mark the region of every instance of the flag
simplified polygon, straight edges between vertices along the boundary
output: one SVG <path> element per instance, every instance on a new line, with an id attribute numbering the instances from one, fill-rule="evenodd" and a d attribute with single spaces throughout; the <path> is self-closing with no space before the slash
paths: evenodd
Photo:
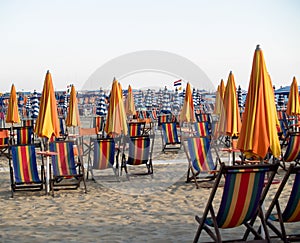
<path id="1" fill-rule="evenodd" d="M 181 86 L 182 84 L 182 80 L 176 80 L 178 81 L 174 81 L 174 86 Z"/>

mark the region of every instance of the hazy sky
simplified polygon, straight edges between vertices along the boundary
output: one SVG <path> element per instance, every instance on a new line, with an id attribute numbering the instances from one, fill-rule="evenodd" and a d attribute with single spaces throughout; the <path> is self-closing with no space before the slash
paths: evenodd
<path id="1" fill-rule="evenodd" d="M 9 91 L 13 82 L 18 90 L 41 90 L 46 72 L 48 68 L 52 74 L 55 89 L 60 90 L 66 89 L 67 83 L 74 83 L 78 90 L 96 69 L 112 59 L 125 54 L 142 50 L 158 50 L 167 51 L 185 57 L 200 67 L 207 75 L 213 84 L 217 86 L 222 78 L 226 81 L 230 70 L 234 72 L 236 84 L 247 90 L 251 70 L 252 60 L 256 45 L 260 44 L 265 56 L 267 68 L 276 87 L 290 85 L 294 75 L 300 83 L 300 1 L 281 1 L 273 0 L 267 1 L 259 0 L 239 1 L 165 0 L 153 0 L 149 1 L 137 0 L 118 1 L 84 0 L 80 1 L 70 0 L 45 1 L 40 0 L 0 0 L 0 91 Z M 164 82 L 173 83 L 174 79 L 168 80 L 150 80 L 162 86 Z M 135 80 L 135 87 L 148 85 Z"/>

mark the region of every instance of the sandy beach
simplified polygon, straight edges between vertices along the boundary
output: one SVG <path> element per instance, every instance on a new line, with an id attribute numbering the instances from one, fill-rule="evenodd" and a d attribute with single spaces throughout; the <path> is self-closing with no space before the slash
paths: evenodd
<path id="1" fill-rule="evenodd" d="M 161 138 L 157 132 L 153 156 L 154 176 L 131 176 L 129 182 L 124 174 L 119 181 L 115 180 L 112 170 L 101 171 L 95 173 L 96 182 L 87 179 L 87 195 L 83 191 L 83 187 L 74 191 L 65 190 L 55 192 L 55 196 L 46 196 L 44 191 L 40 192 L 16 192 L 14 198 L 11 198 L 10 183 L 8 168 L 8 161 L 2 158 L 0 164 L 1 175 L 0 180 L 1 184 L 0 191 L 0 242 L 7 242 L 112 242 L 191 242 L 198 226 L 194 218 L 196 214 L 201 216 L 211 191 L 211 182 L 202 183 L 198 190 L 193 183 L 185 183 L 187 167 L 187 161 L 183 149 L 176 153 L 161 153 Z M 237 238 L 241 235 L 242 229 L 222 230 L 222 235 L 227 239 Z M 292 224 L 286 231 L 300 233 L 300 224 Z M 145 172 L 147 168 L 138 166 L 129 169 L 129 173 L 140 172 Z M 267 207 L 278 186 L 273 185 L 266 202 Z M 200 241 L 211 240 L 204 233 Z M 280 177 L 285 173 L 281 170 L 277 176 Z"/>

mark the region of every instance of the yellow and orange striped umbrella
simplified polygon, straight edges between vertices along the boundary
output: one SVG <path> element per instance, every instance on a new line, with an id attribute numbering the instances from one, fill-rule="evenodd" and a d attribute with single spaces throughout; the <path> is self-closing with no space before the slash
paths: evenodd
<path id="1" fill-rule="evenodd" d="M 51 75 L 49 71 L 47 71 L 45 79 L 42 93 L 40 101 L 40 108 L 35 127 L 35 133 L 40 137 L 45 137 L 49 139 L 53 135 L 58 138 L 60 132 L 56 100 Z"/>
<path id="2" fill-rule="evenodd" d="M 219 128 L 221 133 L 228 136 L 233 137 L 235 136 L 238 137 L 240 132 L 241 126 L 241 121 L 239 112 L 237 96 L 236 91 L 236 87 L 233 73 L 231 72 L 230 72 L 227 83 L 225 88 L 224 99 L 224 108 L 221 113 L 220 122 Z"/>
<path id="3" fill-rule="evenodd" d="M 279 125 L 276 109 L 273 88 L 265 63 L 263 52 L 258 45 L 254 55 L 251 74 L 247 97 L 246 100 L 245 109 L 242 120 L 243 121 L 237 146 L 242 151 L 249 156 L 255 156 L 261 158 L 261 159 L 265 157 L 270 150 L 274 157 L 279 157 L 281 152 L 279 140 L 276 126 Z"/>
<path id="4" fill-rule="evenodd" d="M 223 78 L 217 88 L 215 103 L 215 105 L 214 114 L 219 115 L 221 114 L 224 104 L 223 105 L 224 95 L 225 90 Z"/>
<path id="5" fill-rule="evenodd" d="M 104 130 L 108 135 L 113 136 L 117 136 L 123 134 L 127 134 L 128 129 L 127 126 L 126 115 L 123 100 L 122 94 L 122 90 L 120 90 L 120 86 L 117 81 L 118 80 L 114 79 L 111 90 L 110 95 L 108 110 L 105 127 Z"/>
<path id="6" fill-rule="evenodd" d="M 189 83 L 187 83 L 186 88 L 185 97 L 183 106 L 181 110 L 179 119 L 181 123 L 184 122 L 194 122 L 195 120 L 194 107 L 192 94 L 191 87 Z"/>
<path id="7" fill-rule="evenodd" d="M 295 77 L 293 77 L 293 80 L 291 85 L 290 88 L 289 96 L 287 106 L 286 114 L 290 116 L 296 116 L 300 114 L 300 107 L 299 94 L 297 81 Z"/>
<path id="8" fill-rule="evenodd" d="M 125 111 L 127 116 L 135 115 L 136 113 L 135 105 L 134 102 L 134 98 L 131 86 L 129 84 L 128 88 L 128 92 L 125 102 Z"/>
<path id="9" fill-rule="evenodd" d="M 16 90 L 14 84 L 12 84 L 11 89 L 9 101 L 8 106 L 6 119 L 6 123 L 12 123 L 12 124 L 16 123 L 20 123 L 20 118 L 18 110 L 18 101 L 16 93 Z"/>
<path id="10" fill-rule="evenodd" d="M 69 109 L 67 115 L 66 122 L 66 126 L 71 127 L 71 126 L 76 127 L 80 126 L 80 120 L 78 106 L 78 102 L 77 100 L 75 87 L 76 86 L 72 85 L 70 94 Z"/>

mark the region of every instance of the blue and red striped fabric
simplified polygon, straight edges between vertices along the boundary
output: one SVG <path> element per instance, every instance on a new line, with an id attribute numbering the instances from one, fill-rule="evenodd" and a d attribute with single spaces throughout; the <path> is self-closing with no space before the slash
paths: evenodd
<path id="1" fill-rule="evenodd" d="M 203 137 L 202 136 L 206 137 L 204 136 L 209 136 L 210 134 L 208 123 L 209 122 L 196 122 L 194 123 L 194 127 L 196 134 L 194 135 L 199 136 Z"/>
<path id="2" fill-rule="evenodd" d="M 162 124 L 162 128 L 164 140 L 166 144 L 173 144 L 180 143 L 178 136 L 177 131 L 176 123 L 175 122 L 173 123 L 164 123 Z"/>
<path id="3" fill-rule="evenodd" d="M 282 214 L 283 222 L 299 222 L 300 220 L 300 173 L 297 173 L 294 179 L 294 183 L 292 189 L 287 205 Z"/>
<path id="4" fill-rule="evenodd" d="M 135 138 L 131 138 L 129 144 L 129 154 L 127 162 L 127 164 L 134 165 L 138 165 L 147 163 L 149 159 L 150 143 L 150 138 L 148 137 L 137 137 Z"/>
<path id="5" fill-rule="evenodd" d="M 16 132 L 17 134 L 17 144 L 30 144 L 32 143 L 33 127 L 22 127 L 18 128 Z"/>
<path id="6" fill-rule="evenodd" d="M 226 173 L 225 182 L 223 193 L 218 213 L 216 218 L 217 222 L 219 228 L 230 228 L 239 226 L 248 221 L 255 215 L 260 199 L 263 189 L 265 176 L 267 169 L 243 169 L 241 170 L 231 170 Z M 211 220 L 207 220 L 206 224 L 207 223 L 211 223 Z"/>
<path id="7" fill-rule="evenodd" d="M 199 172 L 204 171 L 210 171 L 215 169 L 215 165 L 212 156 L 210 148 L 210 140 L 206 137 L 191 137 L 189 138 L 188 139 L 188 147 L 192 164 L 193 167 L 195 171 Z"/>
<path id="8" fill-rule="evenodd" d="M 298 133 L 296 134 L 291 134 L 286 151 L 283 157 L 284 161 L 289 162 L 293 161 L 298 160 L 300 159 L 300 134 Z"/>
<path id="9" fill-rule="evenodd" d="M 95 140 L 94 143 L 94 152 L 93 169 L 97 169 L 101 170 L 113 167 L 114 163 L 115 145 L 115 143 L 113 139 L 105 139 L 101 140 Z"/>
<path id="10" fill-rule="evenodd" d="M 129 123 L 129 128 L 128 130 L 129 136 L 140 136 L 142 133 L 142 124 L 140 123 Z"/>
<path id="11" fill-rule="evenodd" d="M 21 184 L 40 183 L 41 181 L 38 174 L 37 166 L 36 161 L 35 146 L 33 145 L 22 145 L 20 146 L 12 146 L 11 148 L 13 165 L 14 169 L 14 175 L 16 184 Z"/>
<path id="12" fill-rule="evenodd" d="M 75 175 L 77 174 L 74 155 L 73 144 L 72 142 L 54 142 L 49 144 L 50 151 L 52 152 L 56 152 L 59 154 L 52 156 L 52 160 L 53 174 L 56 176 L 62 176 Z"/>

